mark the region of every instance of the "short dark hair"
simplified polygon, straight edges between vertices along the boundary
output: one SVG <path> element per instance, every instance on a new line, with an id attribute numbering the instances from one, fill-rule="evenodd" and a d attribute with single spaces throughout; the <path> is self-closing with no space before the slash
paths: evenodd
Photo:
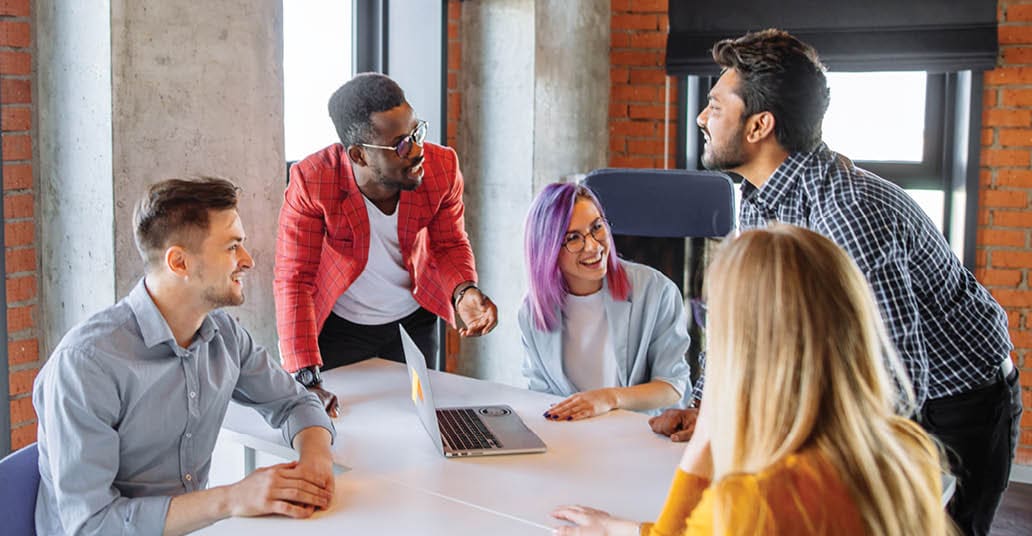
<path id="1" fill-rule="evenodd" d="M 763 111 L 770 111 L 775 117 L 775 138 L 789 152 L 811 151 L 821 141 L 823 119 L 829 103 L 829 92 L 823 67 L 814 48 L 782 30 L 768 29 L 751 33 L 738 38 L 719 41 L 712 50 L 714 61 L 725 70 L 734 69 L 739 74 L 741 82 L 738 92 L 745 105 L 744 118 Z"/>
<path id="2" fill-rule="evenodd" d="M 361 143 L 370 143 L 376 134 L 371 117 L 373 113 L 388 111 L 406 102 L 404 92 L 396 82 L 381 73 L 370 72 L 357 75 L 334 92 L 328 103 L 329 114 L 342 144 L 347 147 Z"/>
<path id="3" fill-rule="evenodd" d="M 208 230 L 210 211 L 235 209 L 237 205 L 239 188 L 226 178 L 202 177 L 194 179 L 170 179 L 159 182 L 149 187 L 146 194 L 136 205 L 133 216 L 135 243 L 141 255 L 149 267 L 160 263 L 166 249 L 172 245 L 181 245 L 196 251 Z"/>

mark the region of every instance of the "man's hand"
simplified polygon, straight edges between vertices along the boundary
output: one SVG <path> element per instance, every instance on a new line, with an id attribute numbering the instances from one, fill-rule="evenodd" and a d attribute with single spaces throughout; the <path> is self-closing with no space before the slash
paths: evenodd
<path id="1" fill-rule="evenodd" d="M 497 306 L 477 288 L 470 288 L 463 292 L 455 306 L 456 314 L 463 325 L 458 331 L 462 337 L 472 337 L 487 334 L 497 325 Z"/>
<path id="2" fill-rule="evenodd" d="M 653 432 L 671 437 L 671 441 L 680 442 L 688 441 L 692 436 L 694 432 L 699 410 L 695 408 L 687 409 L 668 409 L 659 415 L 649 419 L 649 424 Z"/>
<path id="3" fill-rule="evenodd" d="M 332 419 L 338 418 L 340 411 L 340 406 L 339 401 L 336 395 L 322 388 L 322 384 L 318 383 L 310 387 L 306 387 L 308 391 L 317 395 L 324 407 L 328 415 Z"/>
<path id="4" fill-rule="evenodd" d="M 617 408 L 618 402 L 614 388 L 603 388 L 577 393 L 556 404 L 544 413 L 545 417 L 552 420 L 579 420 L 597 416 Z"/>
<path id="5" fill-rule="evenodd" d="M 322 485 L 323 481 L 317 476 L 310 473 L 308 469 L 299 467 L 299 462 L 291 462 L 258 469 L 241 481 L 229 487 L 230 514 L 236 517 L 247 517 L 271 514 L 278 514 L 294 518 L 308 518 L 318 509 L 324 509 L 330 505 L 333 495 L 332 484 L 329 489 Z"/>
<path id="6" fill-rule="evenodd" d="M 557 519 L 567 521 L 575 524 L 575 526 L 565 526 L 556 528 L 555 534 L 566 536 L 637 536 L 639 532 L 639 524 L 628 520 L 612 517 L 609 513 L 584 506 L 571 505 L 558 508 L 550 514 Z"/>

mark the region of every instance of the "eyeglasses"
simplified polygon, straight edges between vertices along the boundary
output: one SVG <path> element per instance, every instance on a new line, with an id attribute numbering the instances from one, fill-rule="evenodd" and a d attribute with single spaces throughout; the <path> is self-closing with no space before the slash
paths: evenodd
<path id="1" fill-rule="evenodd" d="M 374 148 L 394 151 L 400 158 L 406 158 L 410 153 L 414 145 L 422 147 L 424 141 L 428 130 L 428 122 L 424 120 L 419 120 L 417 126 L 407 135 L 394 146 L 388 146 L 360 143 L 359 145 L 369 148 Z"/>
<path id="2" fill-rule="evenodd" d="M 576 231 L 572 231 L 566 234 L 562 246 L 569 252 L 574 254 L 579 253 L 585 249 L 586 245 L 586 236 Z M 600 245 L 605 244 L 608 239 L 608 229 L 605 221 L 600 218 L 595 221 L 589 230 L 589 235 Z"/>

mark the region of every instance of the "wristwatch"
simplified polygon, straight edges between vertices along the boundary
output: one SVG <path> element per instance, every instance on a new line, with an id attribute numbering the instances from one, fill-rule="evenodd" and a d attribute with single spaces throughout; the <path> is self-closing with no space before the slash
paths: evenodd
<path id="1" fill-rule="evenodd" d="M 299 369 L 294 375 L 294 378 L 300 383 L 306 387 L 311 387 L 319 385 L 321 382 L 319 367 L 314 365 Z"/>

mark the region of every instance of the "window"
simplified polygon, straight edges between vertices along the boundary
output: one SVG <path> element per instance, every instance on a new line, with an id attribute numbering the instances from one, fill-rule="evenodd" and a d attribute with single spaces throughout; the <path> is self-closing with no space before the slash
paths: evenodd
<path id="1" fill-rule="evenodd" d="M 339 140 L 327 113 L 327 103 L 331 94 L 352 76 L 352 5 L 350 0 L 306 0 L 302 2 L 283 0 L 284 127 L 286 161 L 296 161 Z"/>

